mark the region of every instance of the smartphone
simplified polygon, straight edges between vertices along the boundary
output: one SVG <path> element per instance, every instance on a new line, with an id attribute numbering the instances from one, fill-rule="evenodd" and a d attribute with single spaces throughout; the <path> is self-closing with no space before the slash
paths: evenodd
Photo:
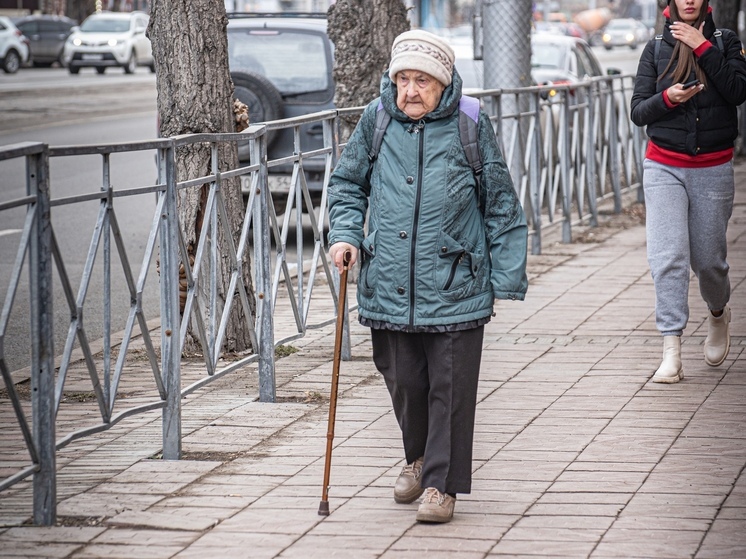
<path id="1" fill-rule="evenodd" d="M 696 79 L 693 80 L 685 83 L 684 83 L 682 87 L 685 89 L 687 89 L 689 88 L 700 84 L 700 80 Z"/>

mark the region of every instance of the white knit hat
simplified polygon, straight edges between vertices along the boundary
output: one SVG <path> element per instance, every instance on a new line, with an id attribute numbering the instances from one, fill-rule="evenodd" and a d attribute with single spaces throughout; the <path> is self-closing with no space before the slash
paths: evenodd
<path id="1" fill-rule="evenodd" d="M 389 77 L 395 81 L 397 73 L 403 70 L 415 70 L 427 73 L 446 86 L 451 85 L 455 56 L 451 47 L 444 39 L 426 31 L 418 30 L 412 30 L 400 34 L 394 41 L 392 47 L 391 60 L 389 68 Z"/>

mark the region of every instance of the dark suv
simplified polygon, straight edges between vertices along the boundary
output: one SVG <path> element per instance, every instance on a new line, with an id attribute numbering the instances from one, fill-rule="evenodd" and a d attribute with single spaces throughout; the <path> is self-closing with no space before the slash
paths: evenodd
<path id="1" fill-rule="evenodd" d="M 326 14 L 286 13 L 272 14 L 251 14 L 237 13 L 229 14 L 228 35 L 229 64 L 237 98 L 248 105 L 251 123 L 296 117 L 333 108 L 334 86 L 332 73 L 333 65 L 333 46 L 327 35 Z M 303 164 L 313 203 L 317 206 L 320 201 L 325 159 L 305 159 Z M 294 151 L 293 129 L 277 130 L 269 139 L 268 160 L 276 159 L 292 155 Z M 270 185 L 276 205 L 283 202 L 289 187 L 292 164 L 271 168 Z M 301 150 L 308 151 L 321 148 L 323 144 L 322 125 L 318 123 L 301 126 Z M 244 161 L 249 159 L 248 145 L 239 146 L 239 158 Z"/>
<path id="2" fill-rule="evenodd" d="M 66 17 L 50 15 L 32 15 L 13 19 L 15 24 L 30 41 L 30 58 L 34 66 L 50 66 L 56 62 L 61 62 L 63 48 L 68 37 L 71 33 L 73 27 L 77 25 L 76 21 Z"/>

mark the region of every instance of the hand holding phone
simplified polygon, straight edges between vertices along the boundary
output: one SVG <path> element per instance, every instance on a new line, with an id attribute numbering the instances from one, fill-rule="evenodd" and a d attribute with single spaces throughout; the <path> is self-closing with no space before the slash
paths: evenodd
<path id="1" fill-rule="evenodd" d="M 700 80 L 696 79 L 693 80 L 685 83 L 682 86 L 683 89 L 688 89 L 692 87 L 700 84 Z"/>

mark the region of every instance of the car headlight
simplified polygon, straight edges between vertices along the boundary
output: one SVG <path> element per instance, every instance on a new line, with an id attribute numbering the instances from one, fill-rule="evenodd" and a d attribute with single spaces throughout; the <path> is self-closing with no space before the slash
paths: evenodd
<path id="1" fill-rule="evenodd" d="M 602 39 L 604 42 L 608 42 L 611 40 L 611 36 L 608 34 L 603 34 Z"/>
<path id="2" fill-rule="evenodd" d="M 114 47 L 123 44 L 124 41 L 120 39 L 116 39 L 112 38 L 113 39 L 109 39 L 107 44 L 112 47 Z"/>
<path id="3" fill-rule="evenodd" d="M 82 41 L 80 38 L 76 37 L 74 38 L 72 38 L 70 42 L 75 46 L 80 46 L 82 45 Z"/>
<path id="4" fill-rule="evenodd" d="M 633 42 L 635 39 L 634 34 L 630 33 L 627 33 L 625 37 L 627 42 Z"/>

